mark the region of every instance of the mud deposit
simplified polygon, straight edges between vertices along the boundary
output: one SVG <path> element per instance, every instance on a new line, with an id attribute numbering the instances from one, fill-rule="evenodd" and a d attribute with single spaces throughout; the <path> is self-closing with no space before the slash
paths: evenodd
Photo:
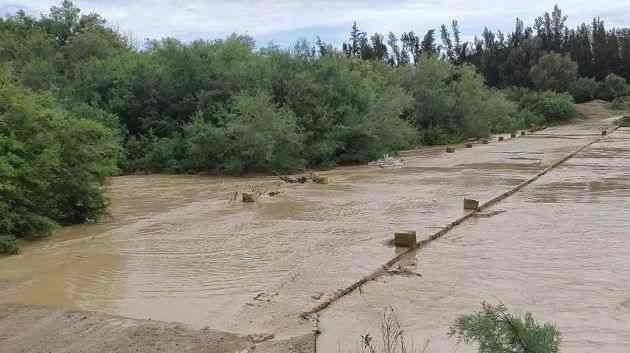
<path id="1" fill-rule="evenodd" d="M 129 176 L 113 178 L 108 188 L 112 203 L 108 219 L 101 224 L 62 228 L 52 238 L 28 245 L 20 255 L 0 259 L 0 302 L 94 311 L 132 318 L 184 323 L 191 328 L 234 332 L 241 336 L 274 334 L 272 342 L 312 334 L 315 323 L 299 317 L 389 261 L 401 251 L 387 245 L 396 230 L 416 230 L 422 240 L 464 214 L 463 197 L 486 201 L 522 183 L 573 151 L 601 137 L 598 130 L 614 122 L 601 108 L 586 105 L 590 119 L 497 143 L 479 144 L 447 154 L 441 148 L 404 152 L 404 166 L 395 169 L 376 166 L 348 167 L 322 173 L 330 183 L 285 184 L 274 177 L 232 178 L 193 176 Z M 444 337 L 448 325 L 456 315 L 475 308 L 483 300 L 499 299 L 514 308 L 531 310 L 542 318 L 557 322 L 564 335 L 566 352 L 584 352 L 604 349 L 609 353 L 619 352 L 630 343 L 627 275 L 630 271 L 630 239 L 624 230 L 629 224 L 630 131 L 615 132 L 484 214 L 469 220 L 416 254 L 416 269 L 422 276 L 384 276 L 334 303 L 321 314 L 319 352 L 346 351 L 371 324 L 377 324 L 383 307 L 390 304 L 402 311 L 401 322 L 419 339 L 432 338 L 431 352 L 453 352 L 453 346 Z M 254 189 L 279 194 L 261 197 L 255 204 L 232 201 L 234 192 Z"/>

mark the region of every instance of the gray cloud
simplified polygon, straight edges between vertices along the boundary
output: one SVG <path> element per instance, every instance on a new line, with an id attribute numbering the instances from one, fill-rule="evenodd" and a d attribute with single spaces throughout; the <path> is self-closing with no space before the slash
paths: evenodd
<path id="1" fill-rule="evenodd" d="M 274 39 L 282 45 L 300 36 L 315 34 L 313 29 L 320 29 L 336 42 L 345 36 L 352 21 L 357 20 L 362 30 L 369 32 L 399 32 L 413 30 L 420 33 L 455 19 L 459 20 L 465 35 L 479 34 L 486 25 L 493 29 L 510 30 L 516 16 L 522 18 L 530 24 L 535 17 L 552 8 L 555 2 L 546 0 L 533 0 L 515 3 L 510 0 L 481 0 L 475 1 L 463 0 L 423 1 L 397 0 L 388 2 L 371 0 L 365 1 L 350 0 L 342 1 L 323 0 L 303 1 L 279 0 L 233 0 L 229 1 L 177 0 L 144 0 L 134 1 L 112 0 L 106 2 L 94 0 L 80 0 L 75 3 L 86 12 L 99 12 L 114 26 L 138 40 L 171 36 L 187 40 L 198 38 L 211 38 L 222 37 L 232 32 L 247 33 L 257 38 Z M 596 15 L 616 26 L 630 26 L 628 15 L 630 4 L 617 0 L 599 0 L 595 7 L 590 0 L 568 0 L 559 4 L 569 16 L 569 24 L 588 22 Z M 5 4 L 0 0 L 0 9 L 14 10 L 22 7 L 35 14 L 45 12 L 59 2 L 46 0 L 14 0 Z M 332 29 L 338 34 L 330 35 Z"/>

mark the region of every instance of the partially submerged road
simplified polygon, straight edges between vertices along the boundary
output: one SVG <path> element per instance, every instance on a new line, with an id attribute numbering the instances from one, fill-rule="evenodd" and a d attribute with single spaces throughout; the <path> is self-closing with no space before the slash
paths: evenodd
<path id="1" fill-rule="evenodd" d="M 414 229 L 422 236 L 428 236 L 464 214 L 461 200 L 468 196 L 485 202 L 527 181 L 563 157 L 601 137 L 600 128 L 613 126 L 612 114 L 596 102 L 579 107 L 590 118 L 503 142 L 458 149 L 453 155 L 438 149 L 426 149 L 404 153 L 405 167 L 385 170 L 374 166 L 339 168 L 322 174 L 330 177 L 330 184 L 285 185 L 273 178 L 228 178 L 185 176 L 134 176 L 114 178 L 110 187 L 112 200 L 111 219 L 103 224 L 64 228 L 55 237 L 27 247 L 21 256 L 0 259 L 0 301 L 94 311 L 134 318 L 182 322 L 196 329 L 205 328 L 239 333 L 241 339 L 249 334 L 275 338 L 257 349 L 279 343 L 275 351 L 312 350 L 313 330 L 313 321 L 301 319 L 300 314 L 338 297 L 338 293 L 385 264 L 401 252 L 387 243 L 395 230 Z M 507 293 L 524 293 L 523 284 L 537 279 L 536 274 L 564 276 L 572 272 L 561 264 L 518 272 L 522 253 L 509 251 L 509 245 L 527 253 L 542 248 L 575 255 L 583 262 L 591 262 L 590 252 L 565 246 L 574 239 L 570 233 L 553 231 L 557 225 L 526 215 L 546 207 L 546 202 L 525 202 L 516 206 L 525 216 L 506 206 L 545 180 L 556 177 L 574 158 L 495 207 L 504 212 L 493 217 L 468 220 L 442 239 L 417 252 L 416 269 L 424 275 L 421 279 L 382 277 L 334 303 L 321 314 L 319 352 L 338 352 L 338 346 L 355 340 L 369 322 L 378 323 L 373 315 L 387 305 L 399 306 L 406 314 L 400 320 L 415 332 L 442 337 L 451 318 L 479 304 L 480 300 L 498 298 L 521 309 L 528 303 L 510 302 Z M 522 276 L 514 282 L 496 282 L 499 287 L 473 295 L 478 280 L 468 271 L 495 259 L 495 250 L 505 271 Z M 617 188 L 609 194 L 624 196 L 629 166 L 621 164 L 621 171 L 599 170 L 597 164 L 586 164 L 576 174 L 602 179 L 588 188 Z M 492 224 L 490 235 L 517 237 L 522 243 L 500 242 L 504 247 L 483 249 L 489 242 L 461 232 L 477 224 Z M 230 193 L 254 187 L 281 192 L 277 196 L 265 198 L 254 204 L 230 202 Z M 424 253 L 448 243 L 455 233 L 466 244 L 461 251 L 480 249 L 472 254 L 442 251 L 423 266 Z M 600 153 L 622 158 L 628 151 L 621 130 L 604 141 L 620 141 L 618 145 L 604 144 Z M 587 210 L 600 204 L 584 202 L 581 213 L 567 213 L 565 222 L 585 227 Z M 614 225 L 628 226 L 628 209 L 610 200 L 611 208 L 596 210 L 626 217 Z M 568 322 L 572 315 L 534 302 L 529 310 L 546 312 L 552 321 L 562 313 Z M 630 254 L 616 247 L 605 248 L 622 268 L 630 263 Z M 529 242 L 532 227 L 546 233 L 549 243 Z M 400 298 L 377 290 L 383 286 L 397 294 L 406 291 L 409 285 L 422 289 Z M 561 199 L 572 189 L 560 188 L 543 193 L 550 198 Z M 433 352 L 451 351 L 449 345 L 436 337 Z M 594 333 L 604 342 L 614 343 L 619 331 L 604 334 Z M 436 298 L 463 305 L 430 307 Z M 600 307 L 601 312 L 613 311 L 615 299 L 602 296 L 611 302 Z M 496 267 L 487 267 L 487 280 L 492 282 Z M 535 257 L 536 263 L 546 264 L 555 258 Z M 576 290 L 562 282 L 552 284 L 568 291 Z M 440 277 L 433 282 L 425 282 L 431 272 Z M 588 189 L 594 201 L 601 191 Z M 440 321 L 424 314 L 440 312 Z M 576 326 L 581 324 L 580 310 L 575 313 Z M 583 286 L 596 288 L 586 276 Z M 624 237 L 618 236 L 615 244 L 623 244 Z M 463 257 L 468 260 L 459 267 L 455 266 Z M 11 338 L 0 335 L 0 343 Z M 568 343 L 573 342 L 569 327 Z M 432 295 L 422 298 L 423 290 Z M 449 285 L 437 286 L 440 280 Z M 364 307 L 356 304 L 371 301 Z"/>

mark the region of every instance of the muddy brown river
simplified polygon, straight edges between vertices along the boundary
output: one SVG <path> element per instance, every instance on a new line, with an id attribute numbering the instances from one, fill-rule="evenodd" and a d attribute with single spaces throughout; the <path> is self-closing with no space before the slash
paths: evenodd
<path id="1" fill-rule="evenodd" d="M 0 258 L 0 302 L 47 305 L 61 308 L 90 310 L 134 318 L 181 322 L 191 326 L 241 333 L 271 332 L 278 340 L 312 332 L 314 323 L 298 317 L 384 264 L 401 252 L 388 243 L 396 230 L 416 230 L 423 239 L 464 214 L 461 201 L 464 197 L 487 201 L 523 182 L 570 153 L 600 138 L 600 128 L 613 126 L 612 114 L 593 102 L 579 108 L 591 118 L 527 135 L 466 149 L 459 145 L 455 153 L 446 153 L 440 148 L 404 152 L 402 168 L 370 166 L 345 167 L 321 173 L 329 178 L 329 184 L 285 184 L 274 177 L 233 178 L 198 176 L 128 176 L 112 178 L 108 186 L 111 202 L 110 213 L 104 223 L 63 228 L 49 239 L 27 245 L 19 256 Z M 466 352 L 471 348 L 457 345 L 446 337 L 447 328 L 457 315 L 476 309 L 482 301 L 501 302 L 516 310 L 531 310 L 538 319 L 556 322 L 563 334 L 563 352 L 625 352 L 630 343 L 630 186 L 630 131 L 621 129 L 589 147 L 522 190 L 494 206 L 495 213 L 467 221 L 403 261 L 423 277 L 382 276 L 334 303 L 320 314 L 318 348 L 320 352 L 353 351 L 360 335 L 375 328 L 384 308 L 391 305 L 398 312 L 401 323 L 416 341 L 430 340 L 430 352 Z M 251 204 L 230 200 L 233 192 L 253 189 L 280 192 Z"/>

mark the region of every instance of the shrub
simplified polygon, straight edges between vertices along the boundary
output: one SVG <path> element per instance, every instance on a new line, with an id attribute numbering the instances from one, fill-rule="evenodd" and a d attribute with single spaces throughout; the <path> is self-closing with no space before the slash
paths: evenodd
<path id="1" fill-rule="evenodd" d="M 556 122 L 570 119 L 576 116 L 576 108 L 572 98 L 569 94 L 564 93 L 560 94 L 548 91 L 540 94 L 539 100 L 533 107 L 533 111 L 543 115 L 548 122 Z"/>
<path id="2" fill-rule="evenodd" d="M 106 202 L 101 189 L 105 178 L 115 172 L 120 150 L 116 134 L 98 122 L 79 118 L 59 108 L 59 104 L 50 96 L 34 94 L 18 85 L 6 71 L 0 70 L 0 181 L 0 234 L 3 252 L 15 252 L 14 239 L 18 237 L 38 237 L 50 235 L 56 223 L 79 223 L 96 218 L 105 210 Z"/>
<path id="3" fill-rule="evenodd" d="M 372 335 L 368 333 L 362 335 L 360 344 L 361 348 L 361 352 L 376 353 L 424 353 L 428 351 L 429 340 L 427 340 L 421 349 L 415 349 L 413 345 L 405 335 L 396 316 L 393 308 L 390 307 L 384 310 L 380 325 L 380 340 L 377 342 Z"/>
<path id="4" fill-rule="evenodd" d="M 625 108 L 625 101 L 623 97 L 616 97 L 611 103 L 611 108 L 615 110 L 624 110 Z"/>
<path id="5" fill-rule="evenodd" d="M 532 67 L 529 74 L 530 78 L 536 87 L 540 90 L 549 90 L 557 92 L 567 92 L 577 78 L 578 67 L 576 62 L 571 59 L 569 55 L 564 55 L 556 53 L 551 53 L 541 56 L 536 65 Z"/>
<path id="6" fill-rule="evenodd" d="M 576 116 L 577 112 L 573 99 L 570 94 L 564 93 L 559 94 L 551 91 L 537 92 L 521 88 L 513 88 L 506 90 L 506 95 L 512 100 L 518 103 L 520 109 L 529 111 L 533 113 L 544 117 L 546 121 L 551 123 L 568 120 Z"/>
<path id="7" fill-rule="evenodd" d="M 559 331 L 550 323 L 540 324 L 535 321 L 531 313 L 526 313 L 523 318 L 509 313 L 503 304 L 495 306 L 483 302 L 481 310 L 473 314 L 460 316 L 450 328 L 448 333 L 450 337 L 456 337 L 458 341 L 467 343 L 477 342 L 479 353 L 535 352 L 540 353 L 558 353 L 561 339 Z"/>
<path id="8" fill-rule="evenodd" d="M 523 109 L 517 111 L 513 116 L 514 122 L 514 126 L 513 130 L 530 128 L 531 127 L 541 126 L 546 122 L 545 117 L 541 114 L 537 114 L 527 109 Z"/>
<path id="9" fill-rule="evenodd" d="M 256 95 L 240 95 L 235 97 L 232 111 L 223 118 L 224 124 L 220 126 L 214 126 L 198 117 L 186 128 L 185 139 L 189 154 L 188 158 L 190 167 L 194 168 L 233 174 L 239 174 L 247 172 L 274 171 L 280 172 L 293 171 L 304 167 L 304 162 L 301 157 L 302 149 L 302 138 L 297 129 L 295 116 L 290 110 L 276 107 L 268 95 L 260 93 Z"/>
<path id="10" fill-rule="evenodd" d="M 414 95 L 412 115 L 420 131 L 421 141 L 427 144 L 441 144 L 453 142 L 468 137 L 479 137 L 486 136 L 492 132 L 506 131 L 512 128 L 514 123 L 512 116 L 516 113 L 517 106 L 509 101 L 503 93 L 489 88 L 485 85 L 482 77 L 470 65 L 456 66 L 437 58 L 423 58 L 417 65 L 414 72 L 408 76 L 405 82 L 405 87 Z"/>
<path id="11" fill-rule="evenodd" d="M 598 97 L 602 99 L 611 101 L 616 98 L 624 96 L 628 91 L 628 86 L 624 78 L 615 74 L 610 74 L 606 76 L 606 77 L 601 87 Z"/>
<path id="12" fill-rule="evenodd" d="M 16 238 L 12 235 L 0 235 L 0 254 L 16 254 L 19 252 L 19 248 L 17 244 Z"/>
<path id="13" fill-rule="evenodd" d="M 570 86 L 569 91 L 576 103 L 582 103 L 590 101 L 596 98 L 597 94 L 600 89 L 600 84 L 593 78 L 585 78 L 581 77 Z"/>

